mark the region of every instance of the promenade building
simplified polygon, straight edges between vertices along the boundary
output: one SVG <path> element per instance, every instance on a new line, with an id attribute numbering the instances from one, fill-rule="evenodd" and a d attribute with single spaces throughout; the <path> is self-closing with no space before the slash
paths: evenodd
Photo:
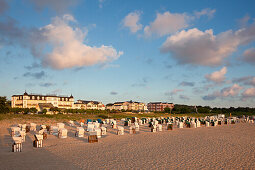
<path id="1" fill-rule="evenodd" d="M 133 102 L 132 100 L 130 101 L 120 102 L 116 102 L 112 104 L 111 103 L 106 105 L 106 109 L 113 110 L 123 110 L 127 111 L 125 110 L 136 111 L 146 111 L 147 109 L 146 104 L 141 102 Z"/>
<path id="2" fill-rule="evenodd" d="M 77 100 L 76 104 L 75 102 L 74 104 L 74 108 L 77 109 L 92 110 L 105 110 L 105 105 L 103 104 L 101 103 L 103 102 L 93 101 Z"/>
<path id="3" fill-rule="evenodd" d="M 161 102 L 150 102 L 152 103 L 148 103 L 147 106 L 148 110 L 151 111 L 164 111 L 164 109 L 168 107 L 169 108 L 172 110 L 174 108 L 174 104 L 173 103 Z"/>
<path id="4" fill-rule="evenodd" d="M 29 94 L 26 92 L 22 95 L 13 95 L 12 98 L 11 105 L 14 109 L 15 107 L 22 108 L 37 108 L 35 109 L 41 110 L 41 106 L 46 104 L 44 103 L 46 103 L 50 106 L 55 107 L 66 109 L 72 109 L 74 106 L 74 99 L 72 95 L 68 97 L 68 96 L 47 95 L 33 94 Z"/>

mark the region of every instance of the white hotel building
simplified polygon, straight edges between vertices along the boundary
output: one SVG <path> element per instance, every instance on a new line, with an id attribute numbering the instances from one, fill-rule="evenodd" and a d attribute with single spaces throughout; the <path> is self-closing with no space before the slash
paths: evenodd
<path id="1" fill-rule="evenodd" d="M 12 98 L 11 106 L 14 108 L 14 107 L 23 108 L 35 108 L 39 109 L 39 105 L 42 104 L 49 103 L 47 104 L 52 104 L 53 107 L 63 108 L 66 109 L 72 109 L 74 106 L 74 99 L 72 95 L 68 97 L 66 96 L 48 95 L 29 94 L 25 92 L 23 95 L 13 95 Z"/>

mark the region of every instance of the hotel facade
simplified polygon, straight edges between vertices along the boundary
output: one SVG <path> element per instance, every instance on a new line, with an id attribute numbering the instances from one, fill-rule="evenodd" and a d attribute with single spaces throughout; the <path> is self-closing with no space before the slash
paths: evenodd
<path id="1" fill-rule="evenodd" d="M 126 110 L 141 111 L 147 111 L 147 107 L 145 103 L 139 102 L 127 101 L 125 102 L 116 102 L 112 104 L 108 104 L 106 105 L 106 109 L 111 110 Z"/>
<path id="2" fill-rule="evenodd" d="M 148 103 L 147 106 L 148 110 L 151 111 L 164 111 L 165 108 L 170 108 L 172 110 L 174 108 L 174 104 L 173 103 L 161 102 L 150 102 L 152 103 Z"/>
<path id="3" fill-rule="evenodd" d="M 75 102 L 74 105 L 75 109 L 81 109 L 88 110 L 86 109 L 93 110 L 105 110 L 105 108 L 104 104 L 101 103 L 103 102 L 93 101 L 77 100 L 76 104 Z"/>
<path id="4" fill-rule="evenodd" d="M 68 97 L 66 96 L 48 95 L 29 94 L 25 92 L 23 95 L 13 95 L 12 98 L 11 105 L 14 109 L 15 107 L 20 108 L 35 108 L 39 110 L 40 110 L 40 105 L 42 105 L 46 103 L 51 105 L 54 107 L 56 107 L 66 109 L 72 109 L 74 106 L 74 99 L 72 95 Z"/>
<path id="5" fill-rule="evenodd" d="M 62 109 L 74 109 L 95 110 L 121 110 L 128 111 L 126 110 L 135 111 L 164 111 L 164 109 L 168 107 L 168 108 L 173 109 L 175 104 L 171 103 L 161 102 L 152 102 L 147 104 L 140 102 L 129 101 L 121 102 L 116 102 L 112 104 L 108 104 L 105 106 L 102 102 L 94 101 L 77 100 L 77 102 L 74 102 L 74 98 L 72 95 L 68 97 L 68 96 L 46 95 L 32 94 L 28 94 L 26 91 L 24 94 L 20 95 L 13 95 L 12 97 L 11 106 L 14 108 L 35 108 L 39 111 L 41 111 L 46 108 L 48 110 L 53 107 L 56 107 Z"/>

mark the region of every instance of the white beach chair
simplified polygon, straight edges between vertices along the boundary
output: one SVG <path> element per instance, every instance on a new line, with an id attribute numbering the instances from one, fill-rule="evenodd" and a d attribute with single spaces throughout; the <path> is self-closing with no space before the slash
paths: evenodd
<path id="1" fill-rule="evenodd" d="M 130 134 L 135 134 L 136 132 L 136 127 L 134 126 L 130 126 L 129 131 Z"/>
<path id="2" fill-rule="evenodd" d="M 128 120 L 128 126 L 131 126 L 131 120 Z"/>
<path id="3" fill-rule="evenodd" d="M 18 136 L 19 132 L 21 131 L 20 127 L 11 127 L 11 136 Z"/>
<path id="4" fill-rule="evenodd" d="M 156 125 L 152 125 L 151 128 L 151 132 L 156 132 L 156 128 L 157 130 L 156 126 L 157 127 Z"/>
<path id="5" fill-rule="evenodd" d="M 178 122 L 178 128 L 183 128 L 183 122 Z"/>
<path id="6" fill-rule="evenodd" d="M 57 123 L 58 130 L 59 129 L 61 129 L 65 127 L 65 124 L 63 123 Z"/>
<path id="7" fill-rule="evenodd" d="M 74 123 L 74 121 L 70 120 L 69 122 L 69 126 L 75 126 Z"/>
<path id="8" fill-rule="evenodd" d="M 26 136 L 26 132 L 27 131 L 23 130 L 19 132 L 22 139 L 22 142 L 25 142 Z"/>
<path id="9" fill-rule="evenodd" d="M 22 131 L 26 131 L 26 124 L 22 124 L 21 129 Z"/>
<path id="10" fill-rule="evenodd" d="M 14 142 L 12 145 L 12 152 L 21 152 L 22 150 L 22 137 L 17 137 L 13 136 L 12 138 Z"/>
<path id="11" fill-rule="evenodd" d="M 77 127 L 75 135 L 77 137 L 84 137 L 84 128 L 82 127 Z"/>
<path id="12" fill-rule="evenodd" d="M 206 127 L 210 127 L 210 122 L 206 121 Z"/>
<path id="13" fill-rule="evenodd" d="M 35 135 L 33 136 L 35 136 L 35 140 L 33 142 L 33 146 L 37 148 L 39 148 L 43 147 L 43 135 L 37 134 Z"/>
<path id="14" fill-rule="evenodd" d="M 120 126 L 117 127 L 118 131 L 117 129 L 117 135 L 124 135 L 124 127 Z"/>
<path id="15" fill-rule="evenodd" d="M 137 132 L 139 131 L 139 126 L 138 122 L 135 122 L 134 125 Z"/>
<path id="16" fill-rule="evenodd" d="M 94 124 L 94 128 L 99 128 L 100 127 L 100 123 L 96 122 L 92 123 Z"/>
<path id="17" fill-rule="evenodd" d="M 84 123 L 82 122 L 80 122 L 80 126 L 83 127 L 84 127 Z"/>
<path id="18" fill-rule="evenodd" d="M 30 131 L 36 131 L 36 124 L 34 123 L 30 123 Z"/>
<path id="19" fill-rule="evenodd" d="M 157 127 L 157 131 L 161 132 L 162 130 L 162 124 L 158 124 Z"/>
<path id="20" fill-rule="evenodd" d="M 140 118 L 139 121 L 139 125 L 143 125 L 143 122 Z"/>
<path id="21" fill-rule="evenodd" d="M 102 126 L 101 128 L 101 132 L 102 136 L 107 134 L 107 130 L 105 126 Z"/>
<path id="22" fill-rule="evenodd" d="M 197 128 L 197 125 L 195 121 L 191 121 L 191 128 Z"/>
<path id="23" fill-rule="evenodd" d="M 154 120 L 153 123 L 153 125 L 157 126 L 158 125 L 158 121 L 156 120 Z"/>
<path id="24" fill-rule="evenodd" d="M 39 134 L 42 135 L 44 134 L 42 133 L 47 133 L 47 129 L 41 129 L 40 131 L 39 129 Z"/>
<path id="25" fill-rule="evenodd" d="M 57 136 L 58 134 L 58 127 L 56 126 L 51 126 L 50 129 L 50 134 Z"/>
<path id="26" fill-rule="evenodd" d="M 197 119 L 196 125 L 197 127 L 201 127 L 201 122 L 198 120 Z"/>
<path id="27" fill-rule="evenodd" d="M 91 132 L 94 131 L 94 124 L 92 122 L 88 122 L 87 128 L 87 132 Z"/>
<path id="28" fill-rule="evenodd" d="M 40 125 L 40 131 L 42 129 L 46 129 L 46 125 Z"/>
<path id="29" fill-rule="evenodd" d="M 95 128 L 94 131 L 95 131 L 98 138 L 101 138 L 101 129 L 99 128 Z"/>
<path id="30" fill-rule="evenodd" d="M 59 129 L 58 133 L 58 137 L 61 138 L 67 138 L 67 129 L 63 128 Z"/>

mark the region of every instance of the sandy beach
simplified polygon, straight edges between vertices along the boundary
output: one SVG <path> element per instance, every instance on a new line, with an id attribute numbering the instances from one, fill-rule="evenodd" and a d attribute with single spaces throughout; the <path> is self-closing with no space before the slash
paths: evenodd
<path id="1" fill-rule="evenodd" d="M 12 141 L 9 133 L 9 129 L 11 125 L 15 124 L 15 121 L 10 122 L 6 121 L 0 121 L 0 158 L 1 162 L 0 169 L 153 169 L 157 168 L 162 169 L 255 169 L 255 124 L 245 123 L 240 123 L 206 128 L 205 126 L 194 129 L 190 128 L 178 129 L 176 128 L 172 131 L 167 131 L 164 127 L 162 132 L 152 133 L 147 125 L 140 126 L 140 131 L 136 134 L 128 134 L 128 127 L 125 127 L 125 135 L 122 136 L 116 135 L 116 129 L 108 128 L 107 136 L 100 138 L 98 143 L 88 143 L 87 136 L 87 132 L 84 138 L 78 138 L 74 135 L 76 127 L 65 126 L 68 130 L 68 138 L 64 139 L 60 139 L 52 135 L 48 135 L 48 139 L 43 141 L 43 148 L 34 148 L 32 145 L 33 135 L 36 132 L 29 132 L 23 145 L 23 150 L 20 154 L 11 152 L 11 147 Z"/>

